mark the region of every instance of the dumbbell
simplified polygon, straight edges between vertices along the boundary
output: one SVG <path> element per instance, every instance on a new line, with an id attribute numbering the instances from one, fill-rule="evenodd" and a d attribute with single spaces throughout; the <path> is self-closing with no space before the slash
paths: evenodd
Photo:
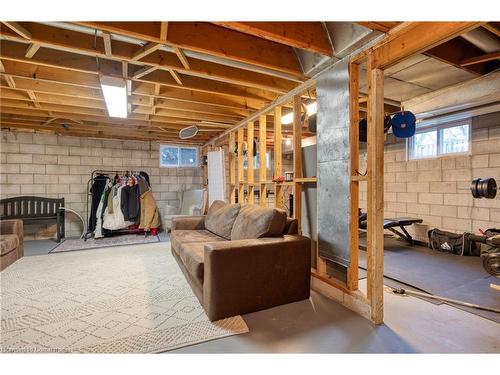
<path id="1" fill-rule="evenodd" d="M 476 178 L 472 180 L 470 188 L 472 194 L 474 198 L 481 198 L 492 199 L 496 197 L 497 191 L 497 184 L 494 178 Z"/>

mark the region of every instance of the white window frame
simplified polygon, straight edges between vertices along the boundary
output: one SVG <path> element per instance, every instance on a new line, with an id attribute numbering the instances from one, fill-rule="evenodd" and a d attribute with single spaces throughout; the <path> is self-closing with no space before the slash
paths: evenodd
<path id="1" fill-rule="evenodd" d="M 471 155 L 472 139 L 472 124 L 471 117 L 467 119 L 453 121 L 435 125 L 417 127 L 416 133 L 414 134 L 424 133 L 432 131 L 437 131 L 436 146 L 436 155 L 432 156 L 420 157 L 415 157 L 413 154 L 414 136 L 407 138 L 406 143 L 406 151 L 407 160 L 422 160 L 440 158 L 457 156 L 464 155 Z M 461 125 L 468 125 L 469 130 L 468 133 L 468 147 L 467 151 L 461 152 L 451 152 L 445 153 L 441 152 L 441 142 L 443 130 L 449 128 L 455 127 Z"/>
<path id="2" fill-rule="evenodd" d="M 196 168 L 200 166 L 200 162 L 199 147 L 193 146 L 187 146 L 175 144 L 160 144 L 159 151 L 159 167 L 162 168 Z M 162 164 L 162 159 L 161 154 L 163 146 L 164 147 L 177 148 L 179 153 L 178 161 L 178 165 L 166 165 Z M 181 155 L 180 148 L 185 149 L 191 149 L 196 151 L 196 163 L 195 165 L 191 165 L 181 164 Z"/>

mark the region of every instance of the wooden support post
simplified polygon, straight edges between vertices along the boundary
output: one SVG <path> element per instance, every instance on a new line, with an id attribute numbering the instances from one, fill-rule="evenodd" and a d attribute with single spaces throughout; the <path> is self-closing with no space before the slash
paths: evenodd
<path id="1" fill-rule="evenodd" d="M 293 217 L 297 219 L 298 227 L 298 235 L 301 236 L 302 201 L 302 183 L 296 180 L 302 178 L 302 124 L 301 107 L 302 103 L 300 94 L 293 97 L 293 169 L 293 173 L 295 182 L 294 185 L 293 208 Z"/>
<path id="2" fill-rule="evenodd" d="M 384 142 L 384 114 L 383 110 L 384 102 L 383 70 L 373 67 L 373 60 L 371 55 L 368 62 L 368 121 L 367 140 L 368 148 L 367 152 L 368 162 L 367 166 L 368 186 L 367 225 L 367 295 L 371 308 L 371 316 L 374 323 L 379 324 L 383 323 L 383 282 L 384 224 Z"/>
<path id="3" fill-rule="evenodd" d="M 281 122 L 282 112 L 281 106 L 276 106 L 274 114 L 274 178 L 283 175 L 282 168 L 282 126 Z M 282 187 L 280 184 L 275 184 L 275 208 L 283 208 L 283 204 Z"/>
<path id="4" fill-rule="evenodd" d="M 230 203 L 233 204 L 235 203 L 235 195 L 236 184 L 235 165 L 236 167 L 234 151 L 235 147 L 235 133 L 230 131 L 229 136 L 229 151 L 228 155 L 229 161 L 229 170 L 230 192 Z"/>
<path id="5" fill-rule="evenodd" d="M 261 207 L 267 207 L 266 191 L 267 167 L 266 169 L 267 159 L 267 151 L 266 142 L 267 130 L 266 115 L 261 115 L 259 118 L 259 172 L 260 192 L 259 190 L 260 198 L 260 203 Z"/>
<path id="6" fill-rule="evenodd" d="M 359 179 L 354 179 L 357 175 L 357 171 L 359 167 L 359 102 L 358 98 L 359 94 L 359 69 L 358 65 L 354 63 L 350 63 L 349 68 L 349 104 L 350 120 L 349 131 L 350 153 L 350 172 L 351 176 L 350 183 L 350 263 L 347 275 L 347 286 L 349 290 L 358 290 L 359 246 L 359 224 L 358 220 L 359 202 Z"/>
<path id="7" fill-rule="evenodd" d="M 253 145 L 254 137 L 254 122 L 249 122 L 247 128 L 247 179 L 248 185 L 247 189 L 248 197 L 248 203 L 253 204 L 254 202 L 254 143 Z"/>
<path id="8" fill-rule="evenodd" d="M 238 177 L 237 181 L 238 187 L 238 203 L 244 203 L 244 186 L 243 182 L 244 180 L 243 157 L 244 130 L 243 128 L 238 129 L 237 137 L 238 151 L 237 155 L 238 171 Z"/>

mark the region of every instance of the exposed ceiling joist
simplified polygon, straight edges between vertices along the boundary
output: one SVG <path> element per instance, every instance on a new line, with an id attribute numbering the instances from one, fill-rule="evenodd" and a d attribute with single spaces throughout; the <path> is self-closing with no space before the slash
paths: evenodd
<path id="1" fill-rule="evenodd" d="M 144 66 L 133 73 L 132 78 L 133 79 L 137 79 L 141 78 L 146 75 L 156 70 L 158 68 L 154 66 Z"/>
<path id="2" fill-rule="evenodd" d="M 462 66 L 466 66 L 473 65 L 489 61 L 496 60 L 500 58 L 500 51 L 492 53 L 491 53 L 478 56 L 462 60 L 460 64 Z"/>
<path id="3" fill-rule="evenodd" d="M 18 23 L 16 22 L 8 22 L 2 21 L 3 24 L 22 37 L 26 39 L 31 39 L 32 35 L 29 31 Z"/>
<path id="4" fill-rule="evenodd" d="M 498 27 L 495 25 L 499 23 L 497 22 L 493 23 L 487 23 L 482 26 L 482 27 L 491 32 L 499 37 L 500 37 L 500 27 Z"/>
<path id="5" fill-rule="evenodd" d="M 177 72 L 171 69 L 169 71 L 172 76 L 177 83 L 182 86 L 183 84 L 183 83 L 180 77 L 177 73 Z"/>
<path id="6" fill-rule="evenodd" d="M 82 25 L 156 43 L 162 43 L 188 50 L 205 53 L 209 55 L 232 59 L 233 60 L 264 67 L 292 74 L 296 76 L 303 77 L 300 65 L 292 47 L 273 42 L 208 23 L 202 22 L 169 22 L 167 40 L 163 41 L 159 38 L 161 22 L 78 22 Z"/>
<path id="7" fill-rule="evenodd" d="M 215 22 L 215 24 L 237 31 L 269 40 L 275 42 L 288 45 L 313 52 L 328 56 L 333 56 L 333 49 L 326 31 L 321 22 Z"/>
<path id="8" fill-rule="evenodd" d="M 168 26 L 169 22 L 163 21 L 160 25 L 160 40 L 164 42 L 168 41 L 167 40 L 168 34 Z"/>

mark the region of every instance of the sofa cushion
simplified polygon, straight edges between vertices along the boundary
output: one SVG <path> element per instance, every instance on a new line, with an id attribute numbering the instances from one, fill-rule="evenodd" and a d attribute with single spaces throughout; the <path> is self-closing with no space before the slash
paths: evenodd
<path id="1" fill-rule="evenodd" d="M 201 242 L 205 243 L 208 242 L 225 241 L 226 240 L 212 233 L 207 230 L 175 230 L 171 232 L 170 239 L 172 248 L 180 257 L 180 252 L 179 252 L 181 245 L 188 243 L 192 243 Z"/>
<path id="2" fill-rule="evenodd" d="M 246 204 L 241 207 L 237 218 L 234 223 L 231 234 L 231 240 L 250 239 L 254 239 L 264 237 L 276 237 L 282 235 L 286 224 L 287 216 L 284 210 L 273 208 L 265 208 L 251 204 Z"/>
<path id="3" fill-rule="evenodd" d="M 240 204 L 228 204 L 219 200 L 215 200 L 212 204 L 209 209 L 205 221 L 205 225 L 206 229 L 215 234 L 224 238 L 228 240 L 231 239 L 231 233 L 233 225 L 237 217 L 240 210 Z"/>
<path id="4" fill-rule="evenodd" d="M 2 234 L 0 237 L 1 255 L 4 255 L 16 249 L 19 245 L 19 239 L 17 235 L 13 234 Z"/>
<path id="5" fill-rule="evenodd" d="M 180 248 L 179 255 L 181 259 L 184 266 L 193 278 L 195 278 L 203 284 L 204 272 L 204 249 L 205 243 L 201 243 L 190 243 L 182 244 Z"/>

